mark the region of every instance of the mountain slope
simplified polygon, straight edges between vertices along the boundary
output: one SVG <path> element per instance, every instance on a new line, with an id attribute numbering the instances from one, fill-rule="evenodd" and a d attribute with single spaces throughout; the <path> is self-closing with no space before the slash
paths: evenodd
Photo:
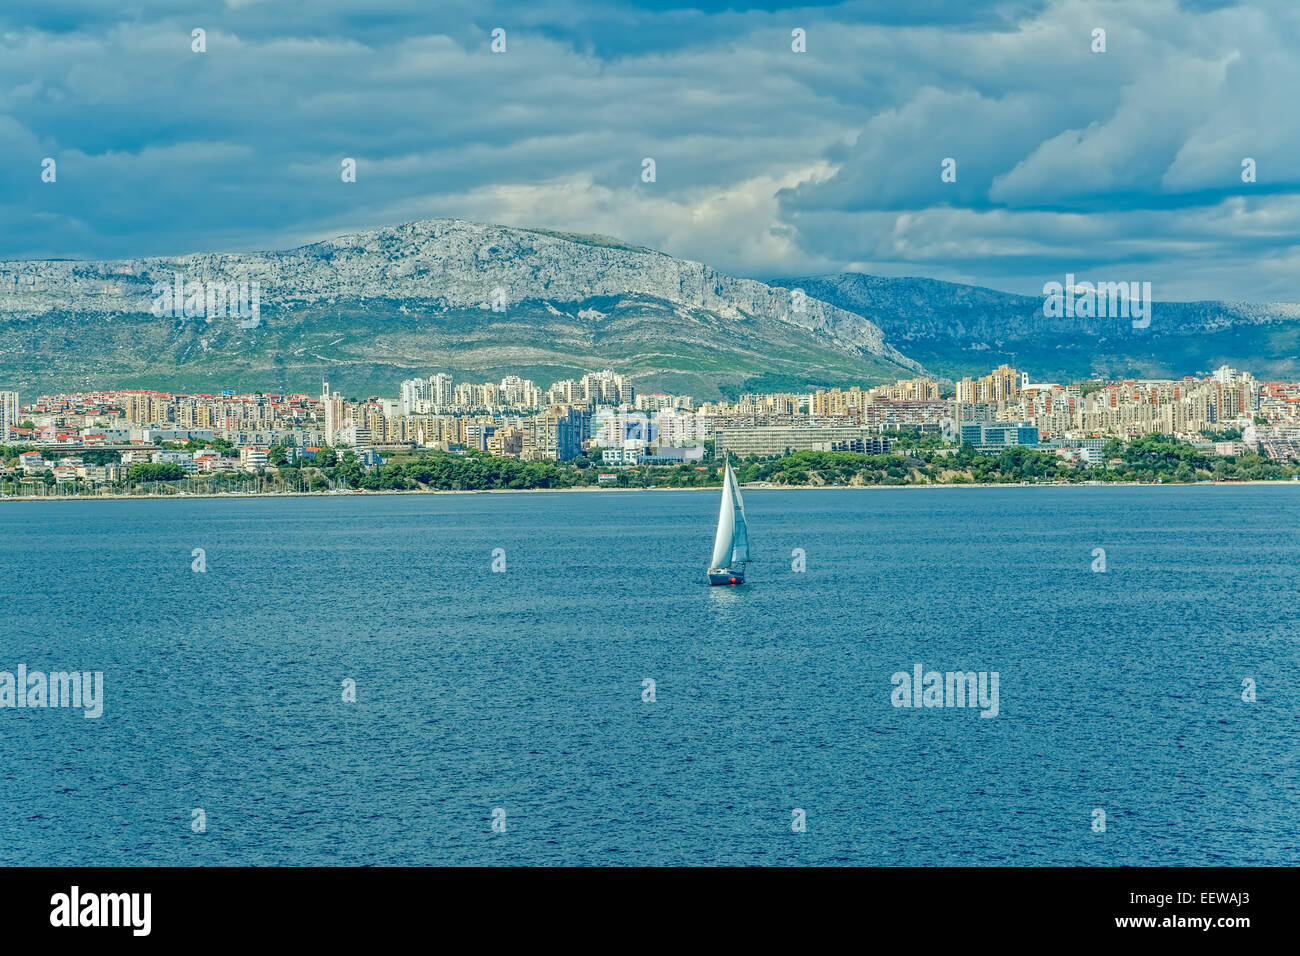
<path id="1" fill-rule="evenodd" d="M 663 388 L 708 397 L 749 386 L 802 388 L 807 385 L 878 381 L 921 368 L 888 344 L 878 328 L 857 314 L 810 299 L 794 310 L 789 292 L 751 280 L 731 278 L 702 265 L 609 239 L 434 219 L 349 235 L 283 252 L 197 255 L 104 262 L 49 261 L 0 263 L 0 381 L 27 392 L 115 385 L 210 390 L 219 387 L 314 390 L 323 377 L 350 393 L 392 393 L 401 379 L 445 370 L 480 380 L 515 371 L 543 383 L 609 365 L 646 388 Z M 176 273 L 191 283 L 259 282 L 261 322 L 248 330 L 234 318 L 160 318 L 151 313 L 154 283 L 170 283 Z M 505 311 L 491 308 L 499 295 Z"/>
<path id="2" fill-rule="evenodd" d="M 856 313 L 878 326 L 888 339 L 934 372 L 951 377 L 982 373 L 1003 362 L 1019 366 L 1039 380 L 1076 380 L 1134 376 L 1178 378 L 1227 364 L 1246 369 L 1262 379 L 1300 379 L 1300 305 L 1292 303 L 1192 302 L 1154 302 L 1148 328 L 1135 329 L 1127 318 L 1044 317 L 1043 298 L 921 278 L 886 278 L 857 274 L 780 279 L 780 284 L 804 289 L 809 296 Z"/>

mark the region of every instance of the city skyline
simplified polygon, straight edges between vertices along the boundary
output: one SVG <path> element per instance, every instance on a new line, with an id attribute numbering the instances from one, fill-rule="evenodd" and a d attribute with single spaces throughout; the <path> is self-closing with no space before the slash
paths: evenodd
<path id="1" fill-rule="evenodd" d="M 746 394 L 735 400 L 697 402 L 689 396 L 638 392 L 631 382 L 607 369 L 554 383 L 545 390 L 518 375 L 507 375 L 498 383 L 458 383 L 447 372 L 403 382 L 399 396 L 349 400 L 322 382 L 321 395 L 266 393 L 183 393 L 130 389 L 44 395 L 20 407 L 16 392 L 0 393 L 8 409 L 0 438 L 43 438 L 50 444 L 137 442 L 155 435 L 186 440 L 222 437 L 263 452 L 275 445 L 294 447 L 465 448 L 533 460 L 569 460 L 591 447 L 607 449 L 606 462 L 633 465 L 711 441 L 768 455 L 780 449 L 775 431 L 767 440 L 756 437 L 763 429 L 794 427 L 795 443 L 863 451 L 866 438 L 899 429 L 932 432 L 977 446 L 1112 437 L 1127 440 L 1161 433 L 1191 441 L 1231 426 L 1263 431 L 1249 442 L 1279 460 L 1295 455 L 1300 434 L 1300 382 L 1267 382 L 1225 365 L 1206 377 L 1034 384 L 1031 374 L 1004 364 L 983 376 L 962 378 L 950 391 L 924 376 L 873 386 Z M 21 415 L 33 416 L 33 427 L 15 427 Z"/>

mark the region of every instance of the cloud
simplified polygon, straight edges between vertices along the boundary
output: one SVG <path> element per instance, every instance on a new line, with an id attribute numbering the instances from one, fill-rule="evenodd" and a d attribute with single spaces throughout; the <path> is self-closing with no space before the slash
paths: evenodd
<path id="1" fill-rule="evenodd" d="M 1293 4 L 1266 3 L 1244 8 L 1219 4 L 1176 5 L 1170 0 L 1127 3 L 1087 3 L 1065 0 L 1028 17 L 1008 30 L 938 31 L 930 28 L 895 31 L 893 53 L 895 103 L 871 117 L 852 146 L 835 156 L 841 172 L 826 183 L 794 189 L 782 197 L 782 213 L 795 227 L 804 250 L 862 271 L 931 275 L 1034 292 L 1048 279 L 1094 267 L 1157 281 L 1179 297 L 1300 299 L 1300 281 L 1288 273 L 1300 249 L 1300 125 L 1284 101 L 1300 79 L 1294 48 L 1298 15 Z M 871 44 L 875 30 L 866 26 L 847 30 L 838 41 L 846 46 Z M 1241 181 L 1242 160 L 1249 155 L 1269 174 L 1252 185 Z M 940 181 L 940 156 L 957 159 L 957 183 Z M 1107 52 L 1091 52 L 1092 30 L 1106 29 Z"/>
<path id="2" fill-rule="evenodd" d="M 208 0 L 180 14 L 164 0 L 137 0 L 129 17 L 86 0 L 0 14 L 0 257 L 116 257 L 284 247 L 343 232 L 439 215 L 613 235 L 745 275 L 769 276 L 847 269 L 941 276 L 1033 292 L 1047 279 L 1088 267 L 1138 270 L 1201 297 L 1299 299 L 1300 126 L 1289 101 L 1300 82 L 1300 8 L 1283 0 L 1238 5 L 1170 0 L 975 2 L 752 3 L 716 10 L 673 3 L 569 0 L 540 4 L 323 0 L 307 5 Z M 42 157 L 59 159 L 58 183 L 40 182 Z M 497 25 L 507 30 L 507 53 L 492 54 L 489 35 Z M 208 53 L 191 53 L 190 30 L 206 29 Z M 1241 183 L 1241 159 L 1256 159 L 1259 182 Z M 340 182 L 340 161 L 357 159 L 358 182 Z M 790 30 L 807 30 L 808 53 L 791 51 Z M 1089 49 L 1095 27 L 1107 29 L 1107 53 Z M 957 182 L 940 181 L 940 161 L 955 158 Z M 639 180 L 643 157 L 656 160 L 657 182 Z"/>

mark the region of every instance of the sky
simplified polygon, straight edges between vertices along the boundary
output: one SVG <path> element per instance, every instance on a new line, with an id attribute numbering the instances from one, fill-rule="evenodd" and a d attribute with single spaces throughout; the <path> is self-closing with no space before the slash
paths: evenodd
<path id="1" fill-rule="evenodd" d="M 208 0 L 202 2 L 49 0 L 0 6 L 0 259 L 129 257 L 286 248 L 358 230 L 438 217 L 605 234 L 756 279 L 852 271 L 891 276 L 925 276 L 1037 295 L 1049 281 L 1150 281 L 1155 299 L 1300 300 L 1300 3 L 1290 0 L 1233 3 L 1204 0 L 900 0 L 835 3 L 699 5 L 601 0 L 499 3 L 494 0 Z M 356 182 L 342 182 L 341 163 L 356 161 Z M 206 52 L 194 52 L 193 30 L 204 29 Z M 504 30 L 505 52 L 491 49 L 496 29 Z M 654 182 L 642 177 L 646 158 L 654 159 Z M 46 159 L 54 160 L 54 182 L 43 181 Z M 1254 182 L 1243 181 L 1244 161 L 1253 160 Z M 803 30 L 805 52 L 795 52 L 794 30 Z"/>

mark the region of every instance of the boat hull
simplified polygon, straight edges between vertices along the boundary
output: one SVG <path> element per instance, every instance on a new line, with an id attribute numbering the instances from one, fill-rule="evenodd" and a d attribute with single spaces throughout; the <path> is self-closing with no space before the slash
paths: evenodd
<path id="1" fill-rule="evenodd" d="M 708 572 L 709 584 L 715 586 L 719 585 L 730 586 L 739 585 L 744 583 L 744 573 L 740 570 L 721 569 L 721 570 L 710 569 Z"/>

